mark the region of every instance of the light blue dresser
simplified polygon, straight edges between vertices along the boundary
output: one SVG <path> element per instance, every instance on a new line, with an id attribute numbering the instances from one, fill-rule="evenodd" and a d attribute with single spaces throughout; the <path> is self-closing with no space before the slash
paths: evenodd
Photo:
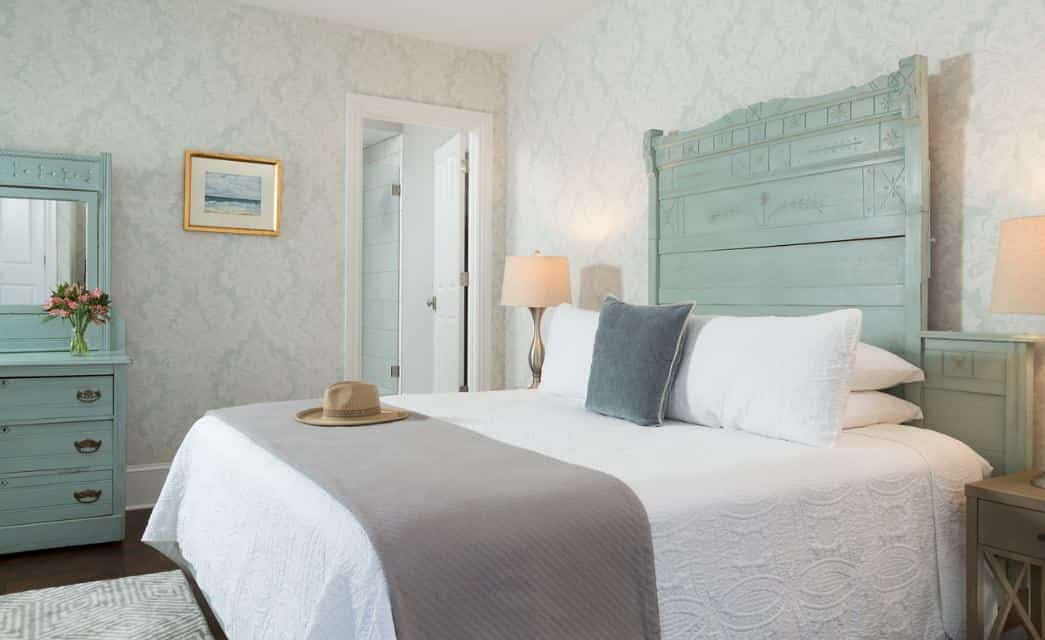
<path id="1" fill-rule="evenodd" d="M 89 356 L 76 357 L 67 353 L 71 330 L 67 322 L 44 323 L 40 305 L 56 282 L 78 281 L 110 291 L 110 155 L 84 156 L 0 151 L 0 307 L 0 554 L 36 549 L 119 540 L 124 537 L 126 376 L 130 361 L 124 349 L 124 332 L 117 299 L 111 323 L 88 330 Z"/>

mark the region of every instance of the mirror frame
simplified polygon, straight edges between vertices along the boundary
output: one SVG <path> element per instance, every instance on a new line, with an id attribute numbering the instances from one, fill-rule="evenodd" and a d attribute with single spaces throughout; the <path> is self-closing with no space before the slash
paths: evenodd
<path id="1" fill-rule="evenodd" d="M 85 284 L 89 290 L 100 286 L 98 276 L 98 199 L 96 193 L 83 191 L 47 190 L 22 188 L 0 187 L 0 198 L 73 202 L 85 204 L 86 218 L 84 246 L 86 257 Z M 0 314 L 24 314 L 29 313 L 42 315 L 40 305 L 0 305 Z"/>
<path id="2" fill-rule="evenodd" d="M 99 287 L 110 293 L 110 192 L 111 156 L 107 153 L 91 156 L 0 150 L 0 197 L 83 202 L 87 210 L 85 251 L 86 255 L 86 283 L 89 288 Z M 0 305 L 0 352 L 64 351 L 68 349 L 70 328 L 59 323 L 43 323 L 44 314 L 39 305 Z M 114 313 L 114 321 L 102 326 L 91 326 L 86 336 L 92 350 L 108 351 L 113 343 L 112 328 L 118 320 Z"/>

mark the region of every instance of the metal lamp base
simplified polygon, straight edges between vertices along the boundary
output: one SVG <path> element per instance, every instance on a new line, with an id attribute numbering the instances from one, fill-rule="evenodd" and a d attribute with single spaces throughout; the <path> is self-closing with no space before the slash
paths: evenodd
<path id="1" fill-rule="evenodd" d="M 544 358 L 545 354 L 541 331 L 541 326 L 543 315 L 545 309 L 541 307 L 529 307 L 534 324 L 534 331 L 529 356 L 529 363 L 532 375 L 532 382 L 529 389 L 537 389 L 540 384 Z"/>
<path id="2" fill-rule="evenodd" d="M 1045 472 L 1037 474 L 1031 481 L 1031 484 L 1036 487 L 1043 489 L 1045 489 Z"/>

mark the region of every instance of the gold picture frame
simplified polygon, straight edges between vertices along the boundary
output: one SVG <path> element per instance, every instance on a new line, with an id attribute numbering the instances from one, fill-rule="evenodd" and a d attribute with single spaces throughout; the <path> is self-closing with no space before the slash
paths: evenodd
<path id="1" fill-rule="evenodd" d="M 279 236 L 280 229 L 281 162 L 277 159 L 189 150 L 185 152 L 184 201 L 183 230 L 271 236 Z"/>

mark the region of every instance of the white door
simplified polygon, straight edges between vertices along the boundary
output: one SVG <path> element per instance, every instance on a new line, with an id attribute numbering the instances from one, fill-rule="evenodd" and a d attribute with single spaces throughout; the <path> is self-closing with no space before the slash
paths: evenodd
<path id="1" fill-rule="evenodd" d="M 466 140 L 460 135 L 456 135 L 434 152 L 434 196 L 433 270 L 436 305 L 433 338 L 433 392 L 458 392 L 465 383 L 465 289 L 461 281 L 461 275 L 465 270 L 465 238 L 466 176 L 463 163 L 466 156 Z"/>
<path id="2" fill-rule="evenodd" d="M 49 293 L 46 260 L 48 235 L 43 201 L 17 198 L 0 198 L 0 305 L 40 305 Z"/>

